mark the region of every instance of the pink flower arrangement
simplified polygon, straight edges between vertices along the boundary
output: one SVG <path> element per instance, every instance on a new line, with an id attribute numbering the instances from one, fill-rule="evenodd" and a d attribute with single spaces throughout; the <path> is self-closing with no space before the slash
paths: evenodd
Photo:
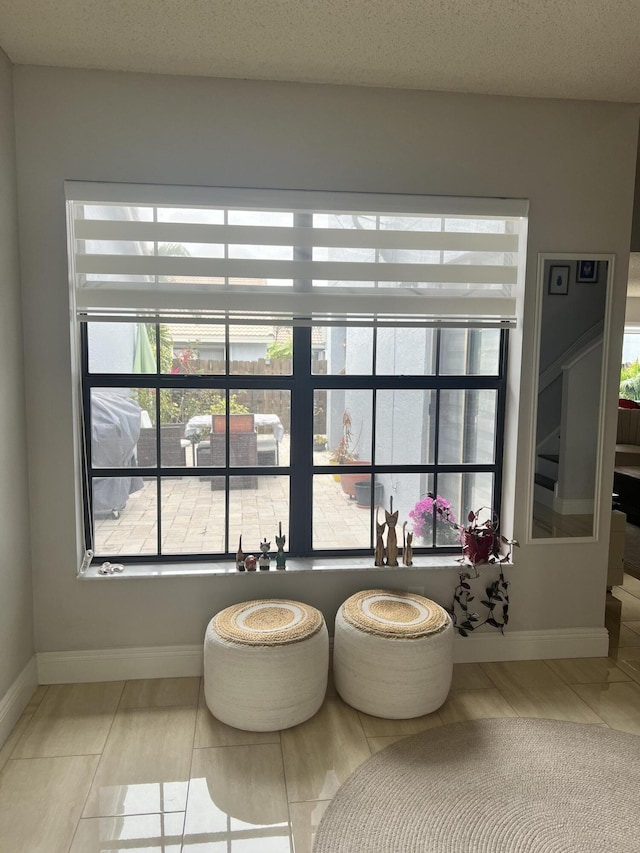
<path id="1" fill-rule="evenodd" d="M 443 530 L 446 534 L 447 539 L 453 544 L 459 541 L 459 536 L 453 526 L 458 523 L 453 512 L 451 503 L 440 495 L 430 494 L 418 501 L 409 513 L 414 534 L 427 544 L 431 544 L 434 519 L 434 515 L 438 521 L 446 525 Z"/>

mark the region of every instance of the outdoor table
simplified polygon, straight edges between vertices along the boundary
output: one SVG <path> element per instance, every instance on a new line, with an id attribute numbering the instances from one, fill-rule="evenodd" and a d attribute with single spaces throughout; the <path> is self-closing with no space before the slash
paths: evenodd
<path id="1" fill-rule="evenodd" d="M 276 414 L 262 413 L 247 415 L 253 419 L 254 427 L 269 427 L 274 438 L 270 439 L 266 436 L 258 436 L 258 460 L 264 458 L 264 454 L 274 453 L 274 461 L 260 464 L 279 464 L 280 444 L 284 436 L 284 428 L 280 419 Z M 203 415 L 196 415 L 189 420 L 185 428 L 185 438 L 191 440 L 194 450 L 194 464 L 195 460 L 196 443 L 198 451 L 202 448 L 211 446 L 208 438 L 201 442 L 197 442 L 197 436 L 206 430 L 208 433 L 212 432 L 213 426 L 212 417 L 220 419 L 221 416 Z M 260 447 L 265 443 L 274 442 L 269 448 Z"/>
<path id="2" fill-rule="evenodd" d="M 255 427 L 270 427 L 277 443 L 280 444 L 284 436 L 284 427 L 278 415 L 274 414 L 268 414 L 257 413 L 253 414 Z M 212 415 L 196 415 L 189 419 L 185 428 L 185 438 L 189 438 L 196 435 L 204 429 L 211 429 L 212 423 Z"/>

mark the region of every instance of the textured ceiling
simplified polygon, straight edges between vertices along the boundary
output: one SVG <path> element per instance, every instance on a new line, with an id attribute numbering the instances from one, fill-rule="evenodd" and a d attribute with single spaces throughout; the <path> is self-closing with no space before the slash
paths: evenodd
<path id="1" fill-rule="evenodd" d="M 161 73 L 411 88 L 459 92 L 640 102 L 640 0 L 365 0 L 112 0 L 0 0 L 0 45 L 14 63 L 122 70 Z"/>

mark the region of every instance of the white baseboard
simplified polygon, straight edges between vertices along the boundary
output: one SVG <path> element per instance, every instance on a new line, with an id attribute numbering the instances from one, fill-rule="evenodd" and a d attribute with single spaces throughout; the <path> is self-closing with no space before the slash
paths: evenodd
<path id="1" fill-rule="evenodd" d="M 505 631 L 504 636 L 498 631 L 477 633 L 470 637 L 456 637 L 454 643 L 454 662 L 459 663 L 568 658 L 607 657 L 609 639 L 607 629 L 603 628 L 582 628 L 550 629 L 538 631 Z"/>
<path id="2" fill-rule="evenodd" d="M 105 681 L 194 676 L 203 675 L 203 645 L 189 646 L 142 647 L 64 652 L 47 652 L 37 654 L 37 663 L 39 683 L 46 684 Z"/>
<path id="3" fill-rule="evenodd" d="M 38 685 L 36 657 L 34 655 L 26 665 L 5 694 L 0 700 L 0 746 L 1 748 L 27 705 Z"/>
<path id="4" fill-rule="evenodd" d="M 594 513 L 594 501 L 591 499 L 565 499 L 561 498 L 556 495 L 554 499 L 553 506 L 554 511 L 562 515 L 585 515 Z"/>
<path id="5" fill-rule="evenodd" d="M 38 683 L 45 684 L 195 676 L 203 674 L 203 645 L 178 646 L 39 653 L 37 657 Z M 605 657 L 608 653 L 608 634 L 605 628 L 570 628 L 538 631 L 506 632 L 504 636 L 497 632 L 482 632 L 466 638 L 456 637 L 454 643 L 454 662 L 460 663 L 560 658 Z M 330 649 L 334 643 L 330 638 Z"/>

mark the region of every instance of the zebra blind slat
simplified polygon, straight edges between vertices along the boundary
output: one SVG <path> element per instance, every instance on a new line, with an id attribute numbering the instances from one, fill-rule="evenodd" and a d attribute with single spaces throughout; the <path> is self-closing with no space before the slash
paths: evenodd
<path id="1" fill-rule="evenodd" d="M 147 186 L 66 182 L 72 303 L 80 317 L 178 312 L 182 316 L 202 316 L 216 312 L 261 312 L 293 322 L 341 316 L 348 323 L 350 317 L 384 318 L 386 322 L 422 317 L 426 322 L 452 318 L 469 323 L 513 322 L 523 281 L 528 204 L 521 200 L 404 196 L 265 190 Z"/>

